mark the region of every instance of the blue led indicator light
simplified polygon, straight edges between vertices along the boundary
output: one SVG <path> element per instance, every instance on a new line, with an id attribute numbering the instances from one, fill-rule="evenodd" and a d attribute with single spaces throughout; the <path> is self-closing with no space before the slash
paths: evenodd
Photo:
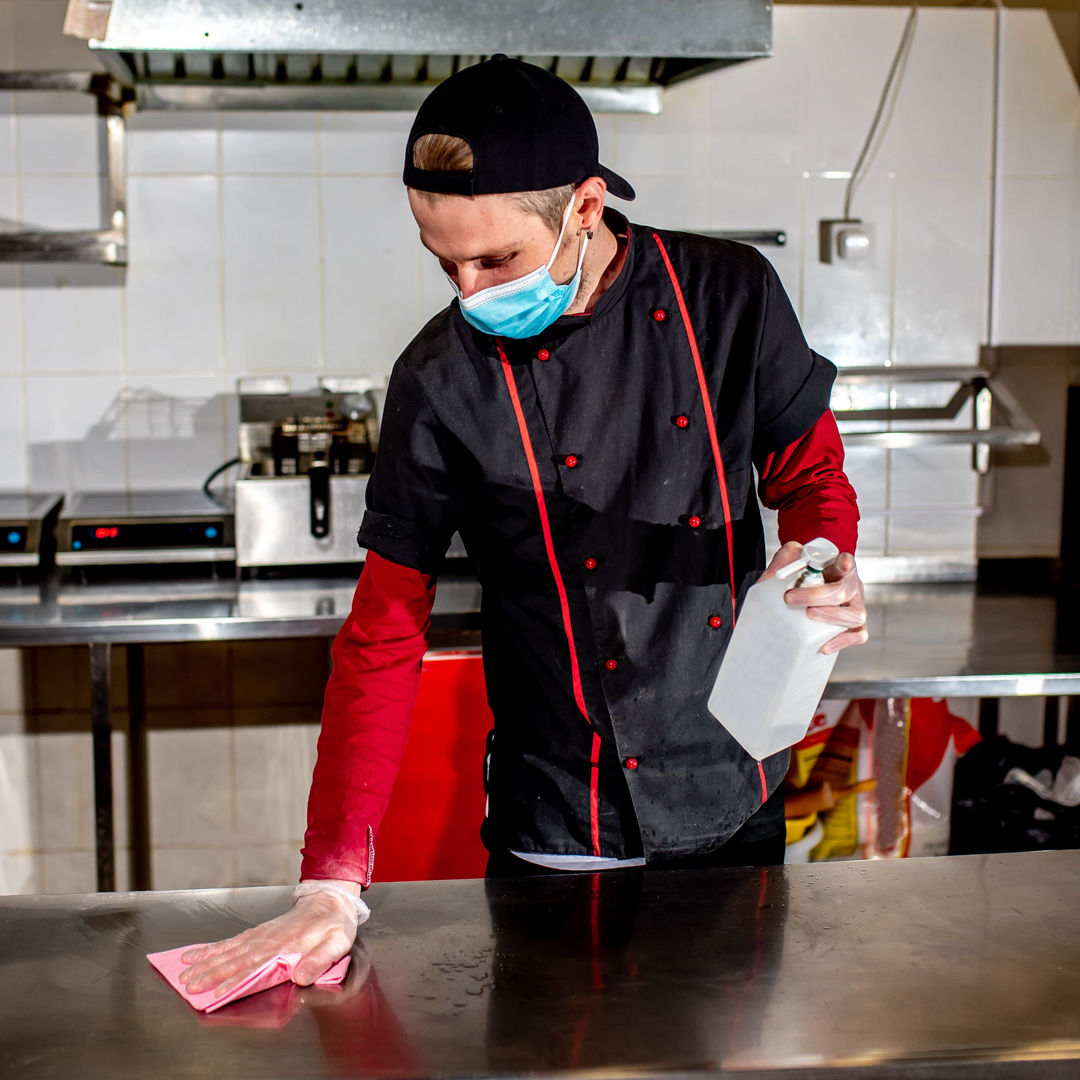
<path id="1" fill-rule="evenodd" d="M 21 535 L 18 531 L 12 530 L 7 535 L 7 539 L 10 544 L 17 544 L 21 539 Z"/>
<path id="2" fill-rule="evenodd" d="M 217 537 L 218 531 L 216 527 L 212 526 L 205 527 L 205 536 L 209 539 L 213 539 Z"/>
<path id="3" fill-rule="evenodd" d="M 78 550 L 82 548 L 82 542 L 78 540 L 74 540 L 72 544 L 73 549 Z"/>

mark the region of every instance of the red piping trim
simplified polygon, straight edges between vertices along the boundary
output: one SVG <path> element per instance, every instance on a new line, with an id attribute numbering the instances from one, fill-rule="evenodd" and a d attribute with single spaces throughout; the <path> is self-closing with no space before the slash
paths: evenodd
<path id="1" fill-rule="evenodd" d="M 548 561 L 554 578 L 559 598 L 563 625 L 569 651 L 574 698 L 580 713 L 592 728 L 585 703 L 572 627 L 567 593 L 556 557 L 547 509 L 535 456 L 512 370 L 501 342 L 495 339 L 528 465 L 535 498 L 537 503 Z M 594 730 L 591 754 L 590 797 L 590 814 L 591 836 L 594 856 L 600 857 L 598 809 L 598 768 L 600 737 Z"/>
<path id="2" fill-rule="evenodd" d="M 599 735 L 594 729 L 590 760 L 591 764 L 590 783 L 590 810 L 591 836 L 594 855 L 600 856 L 599 817 L 598 767 L 601 742 Z"/>
<path id="3" fill-rule="evenodd" d="M 673 288 L 694 362 L 715 466 L 718 479 L 724 516 L 732 600 L 732 626 L 735 626 L 735 614 L 733 536 L 725 471 L 722 460 L 714 415 L 701 359 L 686 303 L 669 256 L 658 234 L 652 233 L 665 265 Z"/>
<path id="4" fill-rule="evenodd" d="M 653 232 L 653 237 L 659 249 L 673 288 L 694 362 L 700 392 L 716 471 L 718 479 L 724 516 L 730 583 L 732 595 L 732 629 L 736 620 L 734 584 L 733 533 L 725 473 L 717 433 L 715 418 L 702 363 L 686 302 L 669 256 L 659 235 Z M 758 765 L 763 805 L 767 800 L 767 785 L 763 766 L 759 760 Z"/>

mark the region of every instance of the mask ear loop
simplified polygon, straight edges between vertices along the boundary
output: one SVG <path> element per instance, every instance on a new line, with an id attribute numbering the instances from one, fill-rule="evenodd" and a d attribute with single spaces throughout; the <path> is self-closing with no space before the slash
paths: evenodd
<path id="1" fill-rule="evenodd" d="M 565 211 L 561 228 L 552 253 L 545 267 L 549 271 L 560 250 L 562 241 L 574 207 L 575 196 L 572 196 Z"/>
<path id="2" fill-rule="evenodd" d="M 574 197 L 572 196 L 564 214 L 562 225 L 551 256 L 545 266 L 545 270 L 549 271 L 560 250 L 562 241 L 574 206 Z M 581 270 L 588 242 L 593 239 L 593 231 L 587 231 L 585 240 L 581 246 L 578 263 L 575 272 L 575 278 Z M 464 298 L 459 287 L 444 269 L 443 273 L 460 301 Z"/>

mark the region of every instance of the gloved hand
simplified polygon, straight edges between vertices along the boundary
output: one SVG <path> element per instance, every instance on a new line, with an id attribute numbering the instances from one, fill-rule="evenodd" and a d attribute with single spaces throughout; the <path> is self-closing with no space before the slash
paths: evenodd
<path id="1" fill-rule="evenodd" d="M 822 653 L 829 654 L 851 646 L 865 643 L 868 639 L 863 585 L 858 575 L 854 558 L 850 553 L 843 553 L 824 571 L 825 583 L 818 586 L 789 589 L 785 595 L 785 602 L 797 606 L 806 606 L 808 618 L 833 623 L 849 628 L 832 639 L 821 648 Z M 775 576 L 776 571 L 801 557 L 802 545 L 796 542 L 788 542 L 775 554 L 761 580 Z"/>
<path id="2" fill-rule="evenodd" d="M 287 913 L 224 941 L 192 948 L 182 955 L 181 960 L 192 965 L 178 976 L 191 992 L 198 993 L 216 988 L 220 996 L 266 961 L 281 953 L 304 953 L 293 977 L 297 984 L 308 987 L 334 963 L 350 952 L 355 940 L 358 923 L 366 919 L 366 906 L 340 894 L 347 891 L 359 898 L 360 886 L 351 882 L 335 882 L 338 891 L 317 891 L 296 897 L 293 908 Z"/>

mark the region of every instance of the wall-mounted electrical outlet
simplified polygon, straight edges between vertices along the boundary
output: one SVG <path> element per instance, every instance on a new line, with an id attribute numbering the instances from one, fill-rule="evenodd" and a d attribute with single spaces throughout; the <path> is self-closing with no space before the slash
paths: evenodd
<path id="1" fill-rule="evenodd" d="M 855 267 L 872 264 L 874 252 L 874 227 L 857 219 L 841 219 L 839 220 L 820 220 L 819 227 L 820 261 L 824 263 L 845 265 Z"/>

